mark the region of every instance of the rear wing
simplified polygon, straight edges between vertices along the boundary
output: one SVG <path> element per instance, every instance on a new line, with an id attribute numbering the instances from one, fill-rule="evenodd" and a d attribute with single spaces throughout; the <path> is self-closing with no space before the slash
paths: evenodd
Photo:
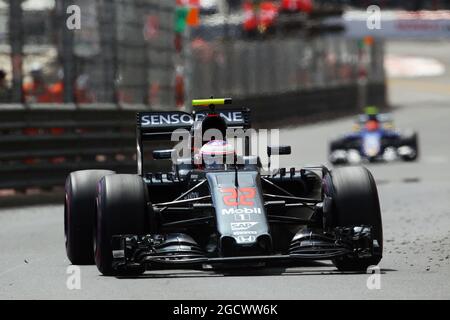
<path id="1" fill-rule="evenodd" d="M 180 129 L 190 130 L 195 121 L 203 119 L 208 113 L 208 111 L 199 111 L 191 113 L 176 111 L 160 111 L 158 112 L 141 112 L 137 113 L 137 130 L 138 135 L 143 141 L 148 140 L 160 140 L 169 139 L 175 130 Z M 221 117 L 225 119 L 228 127 L 238 129 L 240 128 L 247 129 L 251 127 L 250 118 L 250 110 L 247 108 L 234 108 L 217 111 Z"/>
<path id="2" fill-rule="evenodd" d="M 162 140 L 170 140 L 172 134 L 175 130 L 180 129 L 190 130 L 195 122 L 202 119 L 207 116 L 208 111 L 200 111 L 189 113 L 178 111 L 157 111 L 153 112 L 141 112 L 137 113 L 136 141 L 137 145 L 137 173 L 142 176 L 144 175 L 143 141 Z M 216 112 L 224 118 L 229 128 L 238 129 L 247 129 L 251 127 L 250 116 L 250 110 L 247 108 L 234 108 L 230 109 L 224 109 Z"/>

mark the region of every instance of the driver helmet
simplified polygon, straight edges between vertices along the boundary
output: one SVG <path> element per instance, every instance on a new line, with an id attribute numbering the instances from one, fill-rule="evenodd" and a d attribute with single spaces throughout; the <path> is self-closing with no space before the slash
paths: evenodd
<path id="1" fill-rule="evenodd" d="M 205 169 L 214 170 L 224 170 L 228 159 L 228 162 L 233 160 L 235 153 L 234 147 L 226 141 L 222 140 L 214 140 L 208 142 L 202 146 L 200 150 L 200 154 L 202 158 L 202 162 Z"/>
<path id="2" fill-rule="evenodd" d="M 377 121 L 378 120 L 379 110 L 376 106 L 367 106 L 365 109 L 365 113 L 369 120 L 373 120 Z"/>
<path id="3" fill-rule="evenodd" d="M 379 129 L 379 122 L 375 120 L 370 120 L 366 122 L 365 126 L 367 131 L 375 131 Z"/>

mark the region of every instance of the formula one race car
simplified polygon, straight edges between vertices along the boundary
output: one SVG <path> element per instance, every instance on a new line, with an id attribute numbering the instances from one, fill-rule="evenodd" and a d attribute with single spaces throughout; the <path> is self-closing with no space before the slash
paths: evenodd
<path id="1" fill-rule="evenodd" d="M 417 132 L 401 132 L 394 129 L 393 122 L 389 114 L 379 114 L 376 108 L 370 107 L 366 109 L 366 114 L 360 115 L 354 125 L 354 132 L 345 135 L 335 139 L 330 142 L 329 153 L 329 161 L 333 164 L 352 164 L 359 163 L 363 161 L 369 162 L 401 160 L 406 161 L 414 161 L 419 157 L 418 138 Z"/>
<path id="2" fill-rule="evenodd" d="M 376 184 L 370 172 L 362 167 L 346 167 L 330 171 L 324 166 L 270 170 L 270 174 L 264 171 L 258 156 L 237 153 L 229 140 L 233 132 L 243 132 L 250 127 L 250 110 L 243 108 L 216 110 L 214 106 L 231 103 L 231 99 L 194 100 L 193 106 L 206 106 L 210 109 L 191 113 L 175 112 L 142 112 L 137 114 L 137 174 L 119 174 L 105 170 L 73 171 L 66 180 L 65 218 L 66 252 L 72 264 L 95 264 L 103 275 L 139 275 L 145 271 L 160 268 L 246 268 L 279 263 L 293 264 L 308 260 L 332 260 L 338 269 L 344 271 L 365 271 L 369 266 L 378 264 L 382 257 L 383 237 L 381 216 Z M 175 149 L 153 151 L 153 159 L 173 159 L 173 171 L 165 173 L 146 173 L 143 161 L 145 141 L 168 138 L 175 132 L 187 135 L 189 142 L 200 136 L 200 148 L 188 145 L 192 155 L 179 156 Z M 268 146 L 267 150 L 269 158 L 275 155 L 289 155 L 291 150 L 290 146 Z M 242 139 L 247 146 L 249 139 Z"/>

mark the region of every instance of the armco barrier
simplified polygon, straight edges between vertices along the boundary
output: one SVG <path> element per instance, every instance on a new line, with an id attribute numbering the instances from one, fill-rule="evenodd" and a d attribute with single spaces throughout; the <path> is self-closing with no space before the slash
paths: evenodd
<path id="1" fill-rule="evenodd" d="M 0 110 L 0 129 L 2 133 L 0 140 L 0 189 L 48 188 L 63 185 L 65 177 L 70 171 L 91 168 L 108 168 L 122 172 L 135 172 L 135 162 L 133 158 L 135 151 L 135 131 L 134 122 L 136 110 L 125 110 L 112 106 L 88 106 L 77 108 L 71 105 L 34 105 L 26 108 L 20 105 L 12 106 L 1 105 Z"/>
<path id="2" fill-rule="evenodd" d="M 68 173 L 77 170 L 96 168 L 110 169 L 123 173 L 136 173 L 135 150 L 135 127 L 136 111 L 146 109 L 141 105 L 116 106 L 111 104 L 74 106 L 70 104 L 58 105 L 34 105 L 30 106 L 1 104 L 0 109 L 0 190 L 13 189 L 19 192 L 29 188 L 50 189 L 54 187 L 62 187 Z M 252 111 L 252 121 L 256 127 L 271 128 L 297 124 L 311 117 L 320 118 L 346 114 L 354 114 L 358 112 L 358 87 L 347 86 L 330 89 L 309 91 L 264 97 L 235 99 L 233 105 L 249 107 Z M 385 106 L 385 93 L 384 84 L 369 84 L 367 90 L 367 101 L 381 106 Z M 149 151 L 145 155 L 152 170 L 163 170 L 170 166 L 170 162 L 153 162 Z M 156 143 L 148 148 L 167 147 L 167 143 Z M 0 205 L 4 201 L 0 195 Z M 6 201 L 11 205 L 11 198 Z M 320 162 L 326 159 L 316 159 Z"/>

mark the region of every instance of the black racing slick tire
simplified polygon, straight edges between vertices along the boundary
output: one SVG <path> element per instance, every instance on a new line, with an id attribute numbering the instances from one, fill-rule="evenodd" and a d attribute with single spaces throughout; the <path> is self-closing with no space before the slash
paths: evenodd
<path id="1" fill-rule="evenodd" d="M 345 152 L 348 148 L 347 144 L 345 140 L 341 138 L 337 138 L 331 141 L 330 141 L 329 145 L 328 158 L 331 164 L 335 165 L 339 165 L 347 163 L 347 159 L 337 159 L 332 157 L 333 153 L 338 150 L 345 150 Z"/>
<path id="2" fill-rule="evenodd" d="M 383 243 L 383 234 L 381 213 L 377 188 L 372 174 L 365 167 L 345 167 L 334 170 L 330 174 L 325 177 L 325 195 L 332 198 L 331 217 L 333 227 L 346 227 L 366 225 L 372 227 L 373 239 L 377 241 L 379 246 L 376 251 L 376 254 L 369 258 L 358 258 L 351 256 L 344 256 L 332 260 L 339 271 L 366 271 L 368 267 L 379 263 L 382 257 Z"/>
<path id="3" fill-rule="evenodd" d="M 126 271 L 119 272 L 113 268 L 112 243 L 112 235 L 143 235 L 148 234 L 155 224 L 154 215 L 149 199 L 148 190 L 142 178 L 138 175 L 126 174 L 118 174 L 103 177 L 98 184 L 97 203 L 97 216 L 95 230 L 95 262 L 99 271 L 104 275 L 110 276 L 119 275 L 136 275 L 145 271 L 144 267 L 131 270 L 127 273 Z"/>
<path id="4" fill-rule="evenodd" d="M 419 151 L 418 134 L 415 132 L 407 136 L 402 139 L 402 145 L 408 146 L 416 152 L 411 156 L 406 156 L 402 158 L 404 161 L 408 161 L 408 162 L 412 161 L 416 161 L 419 157 Z"/>
<path id="5" fill-rule="evenodd" d="M 66 180 L 65 187 L 64 224 L 66 254 L 72 264 L 79 265 L 94 264 L 94 257 L 93 234 L 96 211 L 96 206 L 97 182 L 104 176 L 114 174 L 114 171 L 104 170 L 84 170 L 70 173 Z"/>

